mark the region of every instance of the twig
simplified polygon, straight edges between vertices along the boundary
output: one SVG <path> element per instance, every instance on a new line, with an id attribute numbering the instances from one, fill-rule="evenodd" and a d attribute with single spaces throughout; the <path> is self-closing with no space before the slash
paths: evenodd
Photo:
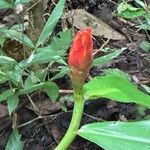
<path id="1" fill-rule="evenodd" d="M 86 113 L 83 113 L 84 115 L 95 120 L 100 121 L 105 121 L 101 118 L 98 118 L 93 116 Z"/>
<path id="2" fill-rule="evenodd" d="M 20 128 L 30 124 L 37 120 L 41 119 L 45 116 L 39 116 L 29 121 L 17 126 L 17 128 Z"/>
<path id="3" fill-rule="evenodd" d="M 110 40 L 111 39 L 106 39 L 108 40 L 104 42 L 102 46 L 101 46 L 99 50 L 98 50 L 93 53 L 93 57 L 95 55 L 100 51 L 107 45 Z"/>
<path id="4" fill-rule="evenodd" d="M 24 13 L 25 14 L 34 7 L 43 0 L 40 0 L 38 1 L 32 5 L 30 5 L 32 6 L 28 8 Z"/>
<path id="5" fill-rule="evenodd" d="M 34 108 L 35 108 L 37 112 L 39 112 L 38 108 L 36 106 L 29 95 L 28 93 L 27 96 L 28 97 L 30 102 L 33 107 Z"/>
<path id="6" fill-rule="evenodd" d="M 120 5 L 115 2 L 111 0 L 108 1 L 118 6 L 118 5 Z"/>
<path id="7" fill-rule="evenodd" d="M 73 92 L 73 90 L 60 90 L 58 91 L 62 94 L 72 94 Z"/>

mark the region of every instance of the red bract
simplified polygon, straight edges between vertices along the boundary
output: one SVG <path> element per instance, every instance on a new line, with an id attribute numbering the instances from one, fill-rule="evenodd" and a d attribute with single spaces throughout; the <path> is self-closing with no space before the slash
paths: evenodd
<path id="1" fill-rule="evenodd" d="M 93 56 L 92 58 L 93 48 L 93 44 L 92 37 L 91 32 L 92 34 L 92 28 L 88 27 L 90 28 L 86 28 L 79 31 L 76 35 L 73 42 L 69 55 L 68 63 L 70 67 L 73 67 L 80 71 L 84 71 L 86 69 L 91 67 Z"/>
<path id="2" fill-rule="evenodd" d="M 72 47 L 71 47 L 69 55 L 68 63 L 71 70 L 70 75 L 72 81 L 74 85 L 79 86 L 83 85 L 84 82 L 91 67 L 93 58 L 92 53 L 93 53 L 93 49 L 92 32 L 92 28 L 88 27 L 88 28 L 83 29 L 78 32 L 77 33 L 73 41 Z"/>

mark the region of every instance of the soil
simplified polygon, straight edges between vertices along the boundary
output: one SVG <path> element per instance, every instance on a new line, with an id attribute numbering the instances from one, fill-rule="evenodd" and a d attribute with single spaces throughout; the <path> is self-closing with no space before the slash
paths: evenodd
<path id="1" fill-rule="evenodd" d="M 142 32 L 137 32 L 137 29 L 133 26 L 134 22 L 126 22 L 117 17 L 112 14 L 116 11 L 118 0 L 73 0 L 67 2 L 67 8 L 68 10 L 80 8 L 85 10 L 104 21 L 116 30 L 125 36 L 127 38 L 123 41 L 116 41 L 110 40 L 106 46 L 112 48 L 120 48 L 125 47 L 129 48 L 118 57 L 102 67 L 95 67 L 91 68 L 90 74 L 91 78 L 102 74 L 102 69 L 111 68 L 117 68 L 122 70 L 127 73 L 129 73 L 132 78 L 132 81 L 137 83 L 140 89 L 144 91 L 144 89 L 139 85 L 143 84 L 150 85 L 150 69 L 149 71 L 150 62 L 145 59 L 146 53 L 139 48 L 140 41 L 147 36 Z M 17 114 L 17 123 L 20 125 L 25 124 L 19 127 L 19 132 L 22 136 L 22 140 L 25 142 L 24 150 L 53 150 L 62 137 L 69 125 L 72 113 L 73 103 L 67 100 L 68 98 L 68 94 L 61 94 L 61 99 L 65 100 L 64 104 L 68 111 L 69 112 L 64 112 L 61 107 L 59 102 L 55 103 L 50 102 L 48 98 L 45 93 L 39 92 L 31 95 L 32 99 L 35 103 L 35 104 L 40 106 L 40 115 L 42 115 L 42 118 L 38 118 L 39 112 L 37 112 L 32 108 L 28 98 L 24 96 L 20 98 L 20 104 L 16 112 Z M 145 108 L 139 106 L 135 104 L 129 103 L 131 104 L 120 103 L 106 99 L 101 99 L 97 100 L 92 100 L 86 103 L 83 118 L 80 126 L 91 122 L 104 121 L 115 121 L 120 120 L 124 121 L 133 120 L 141 120 L 150 116 L 150 111 Z M 12 122 L 12 118 L 6 113 L 2 118 L 0 114 L 0 150 L 4 150 L 10 134 L 12 129 L 11 130 Z M 97 145 L 90 142 L 79 137 L 78 136 L 72 144 L 69 150 L 97 150 L 101 149 Z M 63 78 L 55 80 L 55 81 L 61 89 L 70 89 L 70 81 L 68 76 L 63 77 Z M 107 40 L 101 37 L 95 37 L 95 49 L 100 48 L 103 43 Z M 4 89 L 7 88 L 7 84 L 0 86 L 0 89 Z M 10 15 L 11 10 L 6 11 L 5 16 Z M 7 106 L 3 103 L 3 109 Z M 30 123 L 26 124 L 28 121 L 32 121 Z M 102 53 L 96 55 L 104 55 Z M 2 12 L 0 14 L 4 14 L 4 11 Z M 0 18 L 2 22 L 2 17 L 0 17 Z"/>

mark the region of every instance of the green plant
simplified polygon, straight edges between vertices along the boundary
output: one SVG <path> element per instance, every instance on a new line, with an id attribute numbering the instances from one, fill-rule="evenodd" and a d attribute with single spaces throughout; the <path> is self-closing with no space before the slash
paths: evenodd
<path id="1" fill-rule="evenodd" d="M 16 120 L 15 109 L 17 108 L 19 101 L 19 96 L 25 95 L 29 96 L 29 93 L 39 90 L 45 91 L 53 102 L 57 99 L 59 93 L 59 89 L 54 80 L 68 74 L 70 67 L 70 75 L 73 85 L 74 95 L 73 93 L 74 104 L 73 117 L 69 128 L 66 134 L 56 149 L 57 150 L 63 150 L 67 149 L 77 134 L 97 144 L 106 149 L 122 149 L 122 144 L 118 144 L 121 142 L 131 150 L 137 149 L 136 146 L 141 146 L 141 150 L 149 149 L 150 145 L 149 138 L 150 138 L 149 129 L 149 121 L 144 121 L 131 123 L 123 122 L 111 122 L 95 123 L 83 126 L 78 130 L 82 116 L 85 101 L 102 97 L 125 103 L 133 102 L 149 108 L 150 106 L 150 96 L 138 90 L 136 86 L 131 83 L 128 76 L 118 69 L 113 69 L 105 70 L 105 75 L 100 77 L 96 77 L 87 83 L 84 83 L 92 63 L 93 58 L 92 55 L 93 46 L 91 32 L 91 28 L 81 30 L 77 33 L 72 46 L 69 57 L 69 68 L 65 61 L 65 53 L 70 45 L 72 39 L 71 30 L 65 30 L 61 32 L 56 36 L 52 36 L 53 30 L 62 14 L 65 3 L 65 0 L 59 0 L 59 1 L 49 18 L 43 29 L 35 45 L 32 40 L 26 35 L 13 28 L 7 29 L 0 29 L 1 39 L 1 45 L 3 46 L 4 38 L 10 38 L 18 41 L 28 48 L 32 48 L 32 52 L 28 58 L 26 58 L 19 62 L 12 58 L 7 56 L 3 51 L 0 54 L 0 84 L 7 82 L 9 83 L 9 89 L 2 91 L 0 95 L 0 102 L 6 101 L 8 106 L 9 115 L 13 115 L 15 121 Z M 6 148 L 8 150 L 23 150 L 23 142 L 20 140 L 21 136 L 18 131 L 16 122 L 14 121 L 13 124 L 13 130 L 9 138 Z M 115 50 L 111 53 L 105 56 L 97 58 L 93 61 L 93 65 L 103 65 L 123 52 L 127 48 L 123 48 L 120 50 Z M 60 64 L 56 75 L 49 79 L 46 78 L 51 70 L 51 66 L 55 62 Z M 13 3 L 9 3 L 5 1 L 1 2 L 1 8 L 7 8 L 14 7 L 14 4 L 21 2 L 17 0 Z M 46 68 L 42 67 L 38 70 L 32 70 L 32 65 L 41 65 L 46 64 Z M 48 44 L 48 39 L 51 36 L 51 42 Z M 140 132 L 141 127 L 145 129 Z M 25 3 L 31 0 L 24 0 Z M 32 101 L 31 102 L 36 109 L 36 107 Z"/>
<path id="2" fill-rule="evenodd" d="M 0 84 L 9 83 L 9 87 L 0 92 L 0 102 L 6 101 L 7 103 L 9 115 L 12 115 L 14 119 L 12 120 L 16 120 L 15 116 L 15 111 L 19 103 L 19 97 L 22 95 L 27 95 L 33 106 L 33 107 L 37 109 L 35 105 L 31 99 L 29 94 L 38 90 L 46 92 L 47 94 L 53 102 L 57 100 L 59 93 L 59 88 L 53 80 L 64 76 L 68 71 L 68 65 L 64 62 L 65 52 L 70 45 L 72 38 L 71 30 L 64 30 L 56 35 L 51 36 L 53 31 L 63 12 L 65 4 L 65 0 L 60 0 L 54 9 L 52 13 L 48 19 L 35 45 L 32 41 L 27 35 L 23 33 L 24 29 L 24 25 L 16 25 L 9 28 L 0 28 L 0 42 L 1 46 L 0 61 Z M 18 51 L 22 51 L 24 54 L 23 46 L 28 49 L 31 49 L 32 51 L 28 58 L 25 58 L 20 61 L 13 59 L 15 58 L 8 57 L 3 48 L 4 44 L 7 39 L 18 41 L 22 45 L 22 49 L 18 49 Z M 16 122 L 13 122 L 13 130 L 6 147 L 6 149 L 19 149 L 19 150 L 23 149 L 23 142 L 20 141 L 20 136 L 18 132 Z M 23 1 L 17 0 L 9 4 L 7 1 L 0 1 L 0 8 L 13 8 L 19 3 L 27 3 L 32 0 L 25 0 Z M 46 79 L 49 75 L 52 68 L 51 67 L 55 62 L 59 63 L 59 68 L 56 68 L 55 75 L 51 78 Z M 32 65 L 39 65 L 38 69 L 32 69 Z M 50 35 L 51 37 L 50 45 L 48 41 L 50 39 Z M 43 64 L 47 64 L 46 67 L 42 66 Z M 11 47 L 7 50 L 11 50 Z"/>
<path id="3" fill-rule="evenodd" d="M 129 20 L 133 20 L 137 19 L 138 20 L 140 25 L 138 25 L 139 29 L 145 30 L 146 33 L 148 38 L 148 42 L 147 40 L 143 40 L 140 45 L 140 46 L 144 51 L 148 53 L 149 51 L 150 53 L 150 46 L 149 39 L 150 41 L 149 33 L 148 33 L 150 29 L 150 12 L 148 6 L 145 1 L 137 0 L 135 0 L 135 5 L 138 7 L 135 7 L 128 3 L 124 1 L 118 5 L 117 11 L 117 15 L 121 17 Z M 139 18 L 142 17 L 144 18 Z"/>
<path id="4" fill-rule="evenodd" d="M 105 76 L 100 77 L 96 77 L 90 81 L 88 83 L 84 84 L 85 79 L 88 73 L 89 69 L 92 64 L 92 50 L 91 33 L 91 29 L 87 28 L 78 32 L 74 40 L 69 56 L 70 76 L 73 84 L 74 94 L 74 107 L 72 119 L 68 130 L 62 140 L 56 148 L 55 150 L 66 150 L 75 137 L 76 133 L 81 136 L 97 144 L 106 149 L 112 150 L 117 148 L 118 149 L 122 149 L 122 143 L 132 150 L 135 149 L 137 144 L 139 145 L 141 149 L 145 150 L 150 148 L 150 140 L 149 142 L 150 135 L 148 131 L 150 127 L 149 126 L 149 121 L 137 122 L 132 123 L 122 122 L 111 122 L 95 123 L 84 126 L 77 132 L 83 111 L 84 103 L 84 100 L 95 99 L 102 97 L 126 103 L 133 102 L 144 106 L 150 108 L 150 96 L 138 90 L 136 86 L 131 83 L 130 82 L 127 75 L 117 70 L 114 71 L 112 70 L 107 71 Z M 136 132 L 141 129 L 141 126 L 145 127 L 145 131 L 140 132 Z"/>

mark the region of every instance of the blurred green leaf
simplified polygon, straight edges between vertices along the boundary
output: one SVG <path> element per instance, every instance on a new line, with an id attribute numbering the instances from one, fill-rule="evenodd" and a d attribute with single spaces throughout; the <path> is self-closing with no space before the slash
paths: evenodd
<path id="1" fill-rule="evenodd" d="M 19 32 L 23 32 L 22 33 L 26 30 L 28 29 L 28 24 L 22 23 L 18 23 L 20 24 L 15 24 L 10 27 L 10 30 L 15 30 Z"/>
<path id="2" fill-rule="evenodd" d="M 48 21 L 47 21 L 45 26 L 44 27 L 42 32 L 38 39 L 36 46 L 37 47 L 42 44 L 44 44 L 44 43 L 49 37 L 52 33 L 54 28 L 59 20 L 61 16 L 62 15 L 66 0 L 59 0 L 58 3 L 52 12 L 52 13 L 48 19 Z"/>
<path id="3" fill-rule="evenodd" d="M 147 21 L 148 25 L 150 25 L 150 12 L 149 11 L 144 15 L 146 16 L 144 16 Z"/>
<path id="4" fill-rule="evenodd" d="M 44 84 L 44 89 L 43 89 L 47 94 L 53 102 L 56 101 L 57 97 L 58 99 L 59 92 L 59 88 L 54 82 L 50 82 L 50 81 Z"/>
<path id="5" fill-rule="evenodd" d="M 150 42 L 146 41 L 142 41 L 140 44 L 140 48 L 141 48 L 146 52 L 150 52 Z"/>
<path id="6" fill-rule="evenodd" d="M 19 100 L 18 96 L 14 95 L 10 96 L 9 95 L 7 102 L 8 110 L 10 116 L 11 114 L 16 108 L 18 106 Z"/>
<path id="7" fill-rule="evenodd" d="M 21 136 L 18 132 L 17 128 L 14 128 L 11 134 L 7 143 L 6 150 L 23 150 L 24 143 L 21 141 Z"/>
<path id="8" fill-rule="evenodd" d="M 150 30 L 150 25 L 148 24 L 142 24 L 138 26 L 140 29 L 146 30 Z"/>
<path id="9" fill-rule="evenodd" d="M 2 68 L 5 70 L 3 71 L 5 74 L 5 76 L 7 79 L 8 80 L 12 82 L 13 82 L 17 87 L 19 83 L 20 84 L 22 82 L 22 78 L 23 72 L 24 70 L 18 66 L 18 64 L 12 67 L 8 68 L 4 69 L 6 68 Z M 9 67 L 11 65 L 7 66 Z"/>
<path id="10" fill-rule="evenodd" d="M 65 30 L 61 32 L 56 36 L 58 37 L 54 37 L 50 45 L 50 49 L 52 49 L 58 52 L 59 53 L 60 53 L 64 54 L 70 45 L 72 40 L 72 37 L 71 30 Z"/>
<path id="11" fill-rule="evenodd" d="M 53 61 L 57 61 L 57 60 L 61 59 L 61 57 L 54 53 L 52 52 L 54 51 L 43 51 L 43 52 L 30 55 L 30 57 L 26 60 L 22 61 L 20 64 L 20 66 L 24 68 L 27 67 L 31 66 L 32 65 L 41 64 L 48 63 Z"/>
<path id="12" fill-rule="evenodd" d="M 64 30 L 64 31 L 59 33 L 57 36 L 58 37 L 54 37 L 50 45 L 46 47 L 41 48 L 37 48 L 35 53 L 31 54 L 29 58 L 27 60 L 23 60 L 20 64 L 23 68 L 26 67 L 36 64 L 40 64 L 47 63 L 54 61 L 56 61 L 62 64 L 63 64 L 67 65 L 66 64 L 61 57 L 61 55 L 65 55 L 64 54 L 69 46 L 70 46 L 70 44 L 72 40 L 71 30 Z"/>
<path id="13" fill-rule="evenodd" d="M 0 70 L 0 84 L 1 84 L 7 81 L 7 78 L 5 73 Z"/>
<path id="14" fill-rule="evenodd" d="M 23 87 L 25 88 L 19 90 L 17 93 L 17 95 L 22 95 L 30 93 L 38 90 L 42 90 L 45 83 L 43 82 L 44 83 L 35 84 L 27 87 Z"/>
<path id="15" fill-rule="evenodd" d="M 145 13 L 146 15 L 146 11 L 142 8 L 138 8 L 134 7 L 131 5 L 125 2 L 121 2 L 123 3 L 120 3 L 117 9 L 118 13 L 118 15 L 124 18 L 129 19 L 134 19 L 144 15 Z"/>
<path id="16" fill-rule="evenodd" d="M 2 35 L 2 36 L 15 40 L 20 42 L 25 45 L 29 47 L 34 48 L 34 45 L 30 38 L 24 34 L 19 32 L 15 30 L 7 29 L 1 29 L 0 32 Z"/>
<path id="17" fill-rule="evenodd" d="M 46 92 L 53 102 L 54 101 L 57 99 L 59 93 L 59 89 L 57 85 L 53 82 L 49 81 L 46 82 L 39 83 L 37 84 L 33 84 L 26 86 L 22 89 L 20 89 L 17 93 L 17 95 L 22 95 L 33 92 L 38 90 L 42 90 Z"/>
<path id="18" fill-rule="evenodd" d="M 148 121 L 129 122 L 119 122 L 121 121 L 115 122 L 110 122 L 94 123 L 88 124 L 81 127 L 77 133 L 82 137 L 90 141 L 95 143 L 100 146 L 106 150 L 123 150 L 127 148 L 129 150 L 149 150 L 150 148 L 150 120 L 146 120 Z"/>
<path id="19" fill-rule="evenodd" d="M 27 88 L 33 86 L 38 83 L 41 82 L 42 82 L 43 79 L 46 74 L 46 71 L 44 70 L 37 70 L 33 72 L 27 77 L 27 78 L 24 83 L 24 88 Z"/>
<path id="20" fill-rule="evenodd" d="M 3 45 L 6 39 L 4 37 L 0 36 L 0 46 L 3 47 Z"/>
<path id="21" fill-rule="evenodd" d="M 0 0 L 0 9 L 13 8 L 13 5 L 10 3 L 9 3 L 5 0 Z"/>
<path id="22" fill-rule="evenodd" d="M 118 76 L 110 75 L 106 75 L 108 76 L 96 77 L 84 85 L 84 95 L 86 99 L 95 99 L 100 97 L 107 98 L 117 101 L 127 103 L 133 102 L 144 106 L 150 108 L 150 96 L 144 93 L 137 89 L 137 87 L 131 83 L 126 79 Z"/>
<path id="23" fill-rule="evenodd" d="M 103 71 L 105 75 L 115 76 L 122 77 L 122 78 L 130 80 L 130 78 L 128 74 L 116 68 L 112 69 L 111 68 L 107 69 L 103 70 Z"/>
<path id="24" fill-rule="evenodd" d="M 61 67 L 61 68 L 60 72 L 55 75 L 55 76 L 51 78 L 51 81 L 55 80 L 59 78 L 62 78 L 64 75 L 69 73 L 69 68 L 65 66 Z"/>
<path id="25" fill-rule="evenodd" d="M 72 40 L 72 37 L 71 30 L 65 30 L 63 31 L 58 34 L 58 35 L 53 38 L 50 44 L 51 45 L 49 45 L 46 47 L 41 48 L 37 48 L 36 52 L 37 50 L 37 54 L 38 53 L 45 51 L 45 52 L 49 51 L 53 51 L 53 53 L 56 53 L 54 54 L 60 55 L 64 54 L 70 45 Z"/>
<path id="26" fill-rule="evenodd" d="M 5 56 L 0 56 L 0 65 L 5 64 L 9 65 L 12 64 L 10 65 L 17 64 L 17 62 L 13 59 L 9 57 Z"/>
<path id="27" fill-rule="evenodd" d="M 30 74 L 32 75 L 29 75 L 27 79 L 26 79 L 24 84 L 24 88 L 27 88 L 33 86 L 40 81 L 34 74 Z"/>
<path id="28" fill-rule="evenodd" d="M 135 0 L 135 2 L 145 9 L 146 11 L 147 9 L 147 4 L 140 0 Z"/>
<path id="29" fill-rule="evenodd" d="M 3 91 L 5 92 L 0 93 L 0 101 L 8 100 L 7 99 L 7 98 L 13 95 L 14 95 L 15 90 L 14 89 L 11 89 L 7 90 Z"/>
<path id="30" fill-rule="evenodd" d="M 122 48 L 120 49 L 116 49 L 111 53 L 101 57 L 94 59 L 93 65 L 103 65 L 107 63 L 118 56 L 119 55 L 125 50 L 126 50 L 126 48 Z"/>

